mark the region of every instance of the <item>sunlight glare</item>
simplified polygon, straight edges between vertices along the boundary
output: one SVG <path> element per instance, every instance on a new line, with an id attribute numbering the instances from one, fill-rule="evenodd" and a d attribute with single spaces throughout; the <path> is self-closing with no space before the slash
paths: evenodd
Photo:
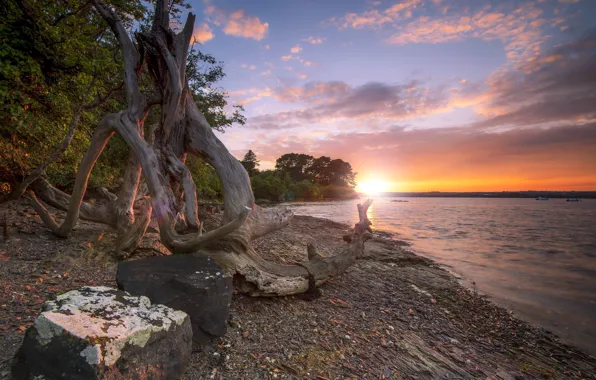
<path id="1" fill-rule="evenodd" d="M 358 183 L 357 187 L 357 191 L 364 193 L 368 195 L 377 195 L 380 193 L 388 191 L 390 185 L 386 182 L 381 180 L 369 180 Z"/>

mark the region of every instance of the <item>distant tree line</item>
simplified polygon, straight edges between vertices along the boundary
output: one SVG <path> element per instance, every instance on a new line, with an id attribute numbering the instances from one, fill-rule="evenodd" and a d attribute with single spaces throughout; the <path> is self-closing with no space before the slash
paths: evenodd
<path id="1" fill-rule="evenodd" d="M 285 154 L 276 160 L 275 170 L 258 170 L 260 163 L 253 151 L 249 150 L 241 162 L 251 177 L 251 183 L 256 199 L 264 199 L 273 201 L 294 200 L 310 200 L 348 198 L 355 196 L 354 190 L 356 174 L 349 163 L 342 160 L 323 156 L 316 158 L 308 154 L 291 153 Z"/>

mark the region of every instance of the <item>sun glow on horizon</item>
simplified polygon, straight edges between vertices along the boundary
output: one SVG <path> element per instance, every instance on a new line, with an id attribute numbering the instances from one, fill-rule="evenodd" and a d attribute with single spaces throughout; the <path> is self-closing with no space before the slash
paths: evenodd
<path id="1" fill-rule="evenodd" d="M 388 182 L 381 180 L 368 180 L 359 182 L 356 188 L 356 191 L 364 193 L 368 195 L 376 195 L 380 193 L 388 191 L 390 186 Z"/>

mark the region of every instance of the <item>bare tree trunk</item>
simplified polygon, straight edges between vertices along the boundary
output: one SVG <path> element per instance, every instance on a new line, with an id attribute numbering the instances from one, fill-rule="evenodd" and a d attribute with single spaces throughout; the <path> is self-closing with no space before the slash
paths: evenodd
<path id="1" fill-rule="evenodd" d="M 92 0 L 95 7 L 111 28 L 120 44 L 124 60 L 124 83 L 128 109 L 104 117 L 80 166 L 72 197 L 62 193 L 43 182 L 33 188 L 45 202 L 68 212 L 65 220 L 60 226 L 55 222 L 34 195 L 30 196 L 32 203 L 44 221 L 57 236 L 66 236 L 79 217 L 111 225 L 118 229 L 117 250 L 123 257 L 134 248 L 145 232 L 153 213 L 157 219 L 162 243 L 175 254 L 201 252 L 209 255 L 225 269 L 235 275 L 239 289 L 252 295 L 266 296 L 295 294 L 308 291 L 345 271 L 363 253 L 365 241 L 371 237 L 370 222 L 365 214 L 372 200 L 358 206 L 359 218 L 345 248 L 335 255 L 323 258 L 312 245 L 307 248 L 308 261 L 301 265 L 285 266 L 263 260 L 252 247 L 252 240 L 286 226 L 291 221 L 292 213 L 285 209 L 263 209 L 255 204 L 248 174 L 241 164 L 215 135 L 190 95 L 186 75 L 186 62 L 195 16 L 190 14 L 182 31 L 176 35 L 169 27 L 168 1 L 158 0 L 155 7 L 155 17 L 150 32 L 136 33 L 137 49 L 113 10 L 100 0 Z M 82 201 L 90 171 L 113 132 L 120 134 L 130 149 L 130 157 L 123 185 L 117 195 L 107 194 L 113 201 L 112 206 L 104 209 L 96 209 Z M 213 166 L 222 183 L 224 202 L 224 214 L 221 226 L 203 234 L 198 217 L 196 191 L 190 172 L 185 165 L 186 153 L 200 156 Z M 145 62 L 159 96 L 159 102 L 145 99 L 139 88 L 140 67 Z M 160 104 L 161 120 L 155 129 L 155 137 L 144 138 L 142 125 L 149 110 L 153 104 Z M 147 186 L 149 197 L 137 197 L 139 182 L 142 175 Z M 174 228 L 176 220 L 183 220 L 189 228 L 181 233 Z"/>

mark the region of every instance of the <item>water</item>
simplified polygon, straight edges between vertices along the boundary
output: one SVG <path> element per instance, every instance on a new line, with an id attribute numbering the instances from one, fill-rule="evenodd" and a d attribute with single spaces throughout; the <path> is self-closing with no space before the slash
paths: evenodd
<path id="1" fill-rule="evenodd" d="M 399 238 L 412 244 L 412 251 L 431 258 L 463 277 L 466 283 L 510 310 L 523 319 L 553 331 L 565 341 L 580 347 L 592 354 L 596 354 L 596 200 L 584 200 L 578 203 L 566 202 L 564 198 L 539 201 L 532 199 L 478 198 L 375 198 L 368 214 L 374 228 L 394 232 Z M 300 203 L 287 204 L 296 214 L 314 216 L 352 224 L 358 220 L 356 204 L 364 200 Z M 391 202 L 400 199 L 408 202 Z"/>

